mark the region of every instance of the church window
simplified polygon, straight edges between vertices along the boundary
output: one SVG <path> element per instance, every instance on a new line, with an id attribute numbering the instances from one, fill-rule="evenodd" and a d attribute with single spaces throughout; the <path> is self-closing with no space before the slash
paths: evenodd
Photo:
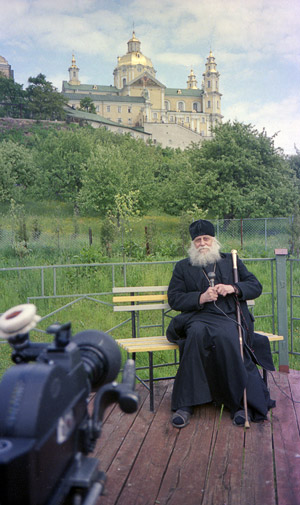
<path id="1" fill-rule="evenodd" d="M 172 116 L 170 116 L 170 122 L 174 122 L 174 117 Z"/>
<path id="2" fill-rule="evenodd" d="M 170 102 L 169 101 L 165 101 L 164 104 L 166 110 L 170 110 Z"/>
<path id="3" fill-rule="evenodd" d="M 122 109 L 122 107 L 120 106 L 118 106 L 118 113 L 121 113 Z"/>
<path id="4" fill-rule="evenodd" d="M 96 106 L 96 112 L 99 112 L 99 106 Z"/>
<path id="5" fill-rule="evenodd" d="M 122 118 L 118 118 L 118 123 L 122 123 Z"/>
<path id="6" fill-rule="evenodd" d="M 128 124 L 131 125 L 132 123 L 132 118 L 128 118 Z"/>
<path id="7" fill-rule="evenodd" d="M 73 71 L 73 77 L 76 77 L 76 71 Z"/>
<path id="8" fill-rule="evenodd" d="M 126 78 L 123 78 L 123 86 L 127 85 L 126 84 Z"/>
<path id="9" fill-rule="evenodd" d="M 200 112 L 200 104 L 198 102 L 194 102 L 193 105 L 193 111 L 198 112 Z"/>
<path id="10" fill-rule="evenodd" d="M 106 111 L 109 112 L 110 112 L 110 106 L 109 104 L 106 108 Z"/>
<path id="11" fill-rule="evenodd" d="M 155 111 L 153 114 L 153 119 L 157 119 L 157 114 Z"/>
<path id="12" fill-rule="evenodd" d="M 181 102 L 178 102 L 177 107 L 178 111 L 184 111 L 185 109 L 185 105 L 183 101 L 179 101 Z"/>
<path id="13" fill-rule="evenodd" d="M 205 123 L 205 117 L 202 118 L 202 123 Z"/>
<path id="14" fill-rule="evenodd" d="M 211 103 L 210 99 L 207 103 L 207 107 L 210 108 L 211 108 Z"/>
<path id="15" fill-rule="evenodd" d="M 212 87 L 211 86 L 211 82 L 212 81 L 208 80 L 208 88 Z"/>
<path id="16" fill-rule="evenodd" d="M 132 107 L 130 106 L 128 106 L 128 113 L 131 113 L 132 111 Z"/>

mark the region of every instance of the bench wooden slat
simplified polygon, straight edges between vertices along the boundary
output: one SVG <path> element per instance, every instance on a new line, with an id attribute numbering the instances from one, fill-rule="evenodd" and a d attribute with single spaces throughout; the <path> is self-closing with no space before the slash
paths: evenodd
<path id="1" fill-rule="evenodd" d="M 255 330 L 255 332 L 263 335 L 269 338 L 270 341 L 282 341 L 284 340 L 284 336 L 280 335 L 277 335 L 265 332 L 259 330 Z"/>
<path id="2" fill-rule="evenodd" d="M 136 338 L 120 339 L 116 340 L 117 343 L 129 353 L 138 352 L 152 352 L 161 350 L 165 350 L 178 349 L 178 345 L 173 343 L 169 342 L 165 336 L 156 336 L 152 337 L 140 337 Z M 260 334 L 264 334 L 271 341 L 280 341 L 284 340 L 284 337 L 279 335 L 267 334 L 264 332 L 259 332 Z"/>
<path id="3" fill-rule="evenodd" d="M 113 293 L 133 293 L 148 292 L 155 291 L 153 292 L 163 291 L 167 291 L 168 287 L 169 286 L 139 286 L 137 287 L 113 287 Z"/>
<path id="4" fill-rule="evenodd" d="M 169 303 L 163 303 L 159 304 L 150 304 L 132 305 L 118 306 L 114 306 L 113 310 L 116 312 L 131 311 L 153 310 L 158 309 L 168 309 L 170 308 L 168 304 Z"/>
<path id="5" fill-rule="evenodd" d="M 138 352 L 151 352 L 161 350 L 167 350 L 178 349 L 178 345 L 170 342 L 164 337 L 143 337 L 127 339 L 119 339 L 115 341 L 129 353 Z"/>
<path id="6" fill-rule="evenodd" d="M 161 294 L 159 295 L 142 295 L 122 296 L 117 296 L 113 297 L 113 303 L 120 303 L 118 302 L 125 303 L 131 302 L 150 301 L 157 301 L 162 300 L 160 301 L 166 300 L 168 299 L 167 294 Z"/>

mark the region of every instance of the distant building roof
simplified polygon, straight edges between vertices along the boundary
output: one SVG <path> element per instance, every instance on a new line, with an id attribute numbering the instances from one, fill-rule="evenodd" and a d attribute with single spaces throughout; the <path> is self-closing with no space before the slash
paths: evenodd
<path id="1" fill-rule="evenodd" d="M 66 114 L 71 117 L 83 120 L 100 123 L 104 125 L 113 126 L 124 129 L 138 131 L 146 134 L 151 135 L 150 133 L 144 132 L 144 128 L 140 127 L 131 127 L 127 125 L 120 123 L 114 122 L 100 115 L 86 112 L 67 106 L 65 109 Z"/>
<path id="2" fill-rule="evenodd" d="M 90 91 L 94 93 L 98 92 L 107 93 L 118 93 L 119 90 L 115 87 L 111 85 L 88 84 L 72 85 L 67 82 L 68 81 L 63 81 L 63 91 L 68 90 L 72 91 L 73 90 Z"/>
<path id="3" fill-rule="evenodd" d="M 91 98 L 95 102 L 106 102 L 106 101 L 110 102 L 141 103 L 145 103 L 145 98 L 141 96 L 131 96 L 107 95 L 109 94 L 101 95 L 94 94 L 75 92 L 77 93 L 72 93 L 68 92 L 63 94 L 69 101 L 74 100 L 81 100 L 87 97 Z"/>
<path id="4" fill-rule="evenodd" d="M 202 89 L 195 89 L 175 88 L 166 88 L 165 91 L 165 96 L 175 96 L 177 95 L 178 97 L 183 96 L 196 97 L 200 97 L 204 94 Z"/>

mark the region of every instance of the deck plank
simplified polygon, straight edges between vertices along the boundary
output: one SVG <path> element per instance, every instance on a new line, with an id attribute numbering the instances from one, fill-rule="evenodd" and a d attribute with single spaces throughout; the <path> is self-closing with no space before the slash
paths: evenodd
<path id="1" fill-rule="evenodd" d="M 224 410 L 221 417 L 210 463 L 203 501 L 200 503 L 203 505 L 214 505 L 218 503 L 229 505 L 235 505 L 240 503 L 243 463 L 244 430 L 234 426 L 228 412 Z"/>
<path id="2" fill-rule="evenodd" d="M 138 412 L 129 415 L 125 414 L 116 405 L 108 408 L 102 432 L 93 455 L 99 458 L 100 468 L 107 473 L 106 494 L 97 501 L 99 505 L 276 505 L 300 505 L 300 449 L 299 422 L 300 406 L 283 395 L 270 377 L 269 382 L 272 397 L 277 401 L 277 406 L 269 415 L 269 420 L 263 423 L 253 424 L 248 431 L 234 426 L 226 409 L 220 414 L 220 410 L 211 404 L 197 408 L 188 426 L 182 430 L 174 429 L 170 422 L 170 407 L 172 380 L 155 382 L 155 413 L 149 411 L 149 392 L 140 385 L 136 386 L 141 398 Z M 291 371 L 290 375 L 277 372 L 273 375 L 279 387 L 288 395 L 299 401 L 300 393 L 300 372 Z"/>
<path id="3" fill-rule="evenodd" d="M 274 476 L 273 459 L 272 432 L 272 425 L 270 421 L 265 421 L 260 423 L 251 423 L 250 429 L 245 430 L 245 453 L 243 477 L 243 481 L 241 487 L 241 505 L 247 505 L 251 503 L 251 505 L 276 505 L 276 489 Z"/>
<path id="4" fill-rule="evenodd" d="M 174 449 L 158 495 L 155 502 L 161 505 L 166 505 L 170 503 L 178 504 L 193 505 L 201 502 L 204 490 L 208 463 L 209 462 L 217 423 L 217 410 L 211 405 L 207 405 L 195 410 L 192 422 L 183 430 L 176 429 L 171 427 L 177 434 L 176 445 Z"/>
<path id="5" fill-rule="evenodd" d="M 167 406 L 170 402 L 171 389 L 169 386 L 158 410 L 153 415 L 153 421 L 142 444 L 129 473 L 128 478 L 122 491 L 122 496 L 115 502 L 119 505 L 152 505 L 159 489 L 162 477 L 168 465 L 168 462 L 173 449 L 177 434 L 169 422 L 170 414 L 169 410 Z M 128 449 L 130 452 L 130 445 Z"/>
<path id="6" fill-rule="evenodd" d="M 290 398 L 292 393 L 289 382 L 289 374 L 283 373 L 274 374 L 277 385 L 270 379 L 270 386 L 271 394 L 277 403 L 276 407 L 273 411 L 273 431 L 275 462 L 278 504 L 283 505 L 300 505 L 300 447 L 299 428 L 297 431 L 297 420 L 294 406 Z"/>

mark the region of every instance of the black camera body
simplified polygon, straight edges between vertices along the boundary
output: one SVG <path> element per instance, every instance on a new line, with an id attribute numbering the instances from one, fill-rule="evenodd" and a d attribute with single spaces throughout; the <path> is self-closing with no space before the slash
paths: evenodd
<path id="1" fill-rule="evenodd" d="M 98 470 L 99 460 L 87 456 L 94 448 L 101 431 L 103 415 L 106 407 L 111 403 L 118 402 L 123 411 L 130 413 L 138 409 L 138 398 L 134 391 L 135 369 L 133 360 L 128 360 L 124 368 L 122 384 L 114 382 L 120 370 L 121 358 L 119 348 L 112 338 L 103 332 L 95 330 L 82 331 L 71 338 L 71 324 L 62 325 L 56 324 L 49 327 L 47 332 L 56 335 L 53 343 L 42 344 L 32 343 L 29 338 L 29 333 L 17 333 L 8 340 L 13 349 L 12 358 L 17 364 L 6 371 L 0 384 L 0 505 L 48 505 L 71 504 L 94 505 L 103 490 L 105 475 Z M 97 391 L 94 400 L 94 410 L 90 416 L 88 409 L 88 403 L 92 390 Z"/>

